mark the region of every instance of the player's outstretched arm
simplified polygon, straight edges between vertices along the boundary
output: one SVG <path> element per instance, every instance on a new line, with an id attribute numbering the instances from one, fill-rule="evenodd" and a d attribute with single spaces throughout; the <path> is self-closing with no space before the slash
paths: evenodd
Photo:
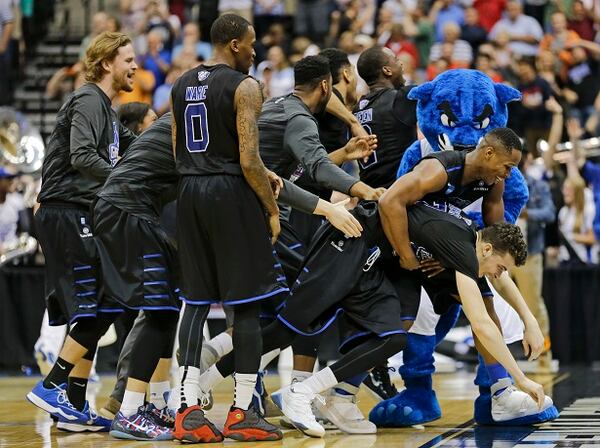
<path id="1" fill-rule="evenodd" d="M 522 390 L 527 393 L 537 402 L 540 410 L 544 402 L 545 398 L 543 387 L 527 378 L 519 368 L 516 362 L 505 343 L 502 335 L 498 328 L 487 312 L 477 283 L 471 278 L 457 271 L 456 276 L 457 287 L 465 314 L 470 323 L 472 330 L 488 352 L 510 373 L 518 387 Z"/>
<path id="2" fill-rule="evenodd" d="M 529 356 L 529 360 L 531 361 L 539 357 L 544 347 L 544 338 L 537 321 L 531 312 L 518 288 L 507 272 L 503 272 L 498 278 L 490 278 L 491 283 L 499 294 L 517 313 L 523 322 L 525 327 L 523 343 L 525 354 Z"/>
<path id="3" fill-rule="evenodd" d="M 258 82 L 252 78 L 248 78 L 241 82 L 235 92 L 234 103 L 236 111 L 236 121 L 239 143 L 240 163 L 244 177 L 259 198 L 268 215 L 273 241 L 277 239 L 280 231 L 279 218 L 279 210 L 267 175 L 267 171 L 259 155 L 258 119 L 263 101 L 262 94 Z"/>
<path id="4" fill-rule="evenodd" d="M 384 231 L 392 246 L 400 258 L 400 264 L 404 269 L 413 270 L 421 267 L 410 245 L 408 226 L 408 220 L 407 207 L 424 197 L 428 193 L 437 191 L 444 187 L 447 177 L 445 170 L 439 161 L 433 159 L 424 161 L 411 172 L 396 180 L 392 186 L 384 193 L 379 202 L 379 211 Z"/>
<path id="5" fill-rule="evenodd" d="M 344 206 L 351 200 L 349 198 L 334 204 L 322 199 L 315 195 L 286 180 L 283 180 L 283 186 L 277 200 L 305 213 L 323 216 L 336 228 L 341 231 L 347 236 L 352 237 L 360 237 L 363 229 L 359 222 Z"/>
<path id="6" fill-rule="evenodd" d="M 326 106 L 326 111 L 346 123 L 350 129 L 352 134 L 357 137 L 366 137 L 370 134 L 364 129 L 354 114 L 352 114 L 344 104 L 337 96 L 332 94 Z"/>

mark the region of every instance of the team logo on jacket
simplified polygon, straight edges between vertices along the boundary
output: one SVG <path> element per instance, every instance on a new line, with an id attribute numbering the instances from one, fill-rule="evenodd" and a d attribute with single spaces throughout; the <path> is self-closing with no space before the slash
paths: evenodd
<path id="1" fill-rule="evenodd" d="M 369 100 L 368 99 L 364 99 L 359 102 L 359 109 L 363 109 L 369 104 Z"/>
<path id="2" fill-rule="evenodd" d="M 80 223 L 81 227 L 80 232 L 80 237 L 83 238 L 93 237 L 93 234 L 90 227 L 86 221 L 86 217 L 80 217 Z"/>
<path id="3" fill-rule="evenodd" d="M 117 122 L 112 121 L 113 129 L 113 142 L 109 146 L 108 150 L 109 154 L 109 159 L 111 167 L 115 166 L 118 160 L 119 156 L 119 135 Z"/>
<path id="4" fill-rule="evenodd" d="M 201 82 L 205 80 L 210 76 L 210 72 L 205 70 L 201 70 L 203 71 L 198 72 L 197 77 L 199 82 Z"/>

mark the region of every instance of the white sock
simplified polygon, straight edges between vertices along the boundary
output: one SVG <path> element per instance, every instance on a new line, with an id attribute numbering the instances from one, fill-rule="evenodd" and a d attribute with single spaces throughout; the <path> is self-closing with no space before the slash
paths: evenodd
<path id="1" fill-rule="evenodd" d="M 123 400 L 120 408 L 120 412 L 126 417 L 129 417 L 133 415 L 137 412 L 139 407 L 144 405 L 145 396 L 145 392 L 136 392 L 125 390 Z"/>
<path id="2" fill-rule="evenodd" d="M 300 383 L 313 393 L 317 394 L 327 390 L 335 386 L 339 381 L 335 376 L 332 371 L 329 367 L 327 367 L 309 377 L 309 378 Z"/>
<path id="3" fill-rule="evenodd" d="M 179 369 L 181 384 L 180 388 L 181 406 L 185 405 L 188 406 L 193 406 L 198 404 L 200 371 L 197 367 L 187 366 L 181 366 Z"/>
<path id="4" fill-rule="evenodd" d="M 204 394 L 208 394 L 214 387 L 224 380 L 224 378 L 219 371 L 216 366 L 217 365 L 213 365 L 204 372 L 202 374 L 199 379 L 199 387 L 200 391 Z"/>
<path id="5" fill-rule="evenodd" d="M 171 389 L 169 381 L 163 381 L 161 382 L 150 382 L 149 385 L 149 400 L 156 408 L 161 409 L 165 408 L 167 405 L 167 400 Z M 164 398 L 166 393 L 166 399 Z"/>
<path id="6" fill-rule="evenodd" d="M 266 368 L 270 363 L 272 361 L 280 354 L 281 350 L 279 349 L 275 349 L 261 356 L 260 371 L 262 371 L 266 369 Z"/>
<path id="7" fill-rule="evenodd" d="M 201 367 L 204 372 L 206 370 L 211 366 L 215 364 L 219 359 L 233 350 L 233 345 L 232 336 L 225 332 L 223 332 L 203 344 L 201 354 Z"/>
<path id="8" fill-rule="evenodd" d="M 246 374 L 234 373 L 235 386 L 234 395 L 234 407 L 245 410 L 248 410 L 249 406 L 250 406 L 257 379 L 257 374 Z"/>
<path id="9" fill-rule="evenodd" d="M 312 372 L 301 371 L 297 370 L 292 370 L 292 382 L 297 381 L 297 382 L 301 382 L 307 379 L 311 376 L 312 376 Z"/>

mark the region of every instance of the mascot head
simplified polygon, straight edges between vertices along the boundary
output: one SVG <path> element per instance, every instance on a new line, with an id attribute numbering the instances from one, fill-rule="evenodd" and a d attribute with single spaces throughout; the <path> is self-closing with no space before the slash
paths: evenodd
<path id="1" fill-rule="evenodd" d="M 503 84 L 495 83 L 485 74 L 479 71 L 466 69 L 454 69 L 442 73 L 433 80 L 410 90 L 408 98 L 417 101 L 417 118 L 420 129 L 434 150 L 461 149 L 468 149 L 476 146 L 480 138 L 492 129 L 506 126 L 508 115 L 507 102 L 520 100 L 521 96 L 519 91 Z"/>

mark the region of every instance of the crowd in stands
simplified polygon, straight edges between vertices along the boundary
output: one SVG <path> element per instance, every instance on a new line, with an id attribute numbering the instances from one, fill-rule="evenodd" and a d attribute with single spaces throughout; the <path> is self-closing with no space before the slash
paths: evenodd
<path id="1" fill-rule="evenodd" d="M 546 236 L 539 251 L 548 246 L 549 261 L 597 263 L 600 237 L 600 164 L 586 158 L 580 141 L 599 136 L 600 126 L 600 2 L 595 0 L 368 0 L 229 0 L 192 2 L 185 0 L 119 0 L 114 7 L 95 13 L 91 19 L 90 34 L 81 41 L 81 56 L 92 38 L 105 30 L 121 30 L 133 38 L 138 64 L 133 92 L 119 94 L 115 108 L 132 102 L 146 103 L 159 117 L 169 110 L 170 89 L 179 75 L 211 56 L 206 18 L 227 12 L 235 12 L 253 21 L 257 35 L 255 65 L 251 72 L 263 85 L 267 99 L 292 92 L 294 83 L 293 64 L 303 56 L 315 54 L 325 47 L 337 47 L 348 53 L 351 62 L 356 63 L 361 51 L 374 45 L 387 46 L 402 60 L 407 83 L 415 85 L 430 80 L 443 71 L 455 68 L 475 68 L 489 75 L 494 81 L 508 83 L 522 92 L 522 101 L 510 105 L 509 124 L 524 140 L 529 154 L 526 171 L 533 194 L 521 220 L 537 248 L 541 232 Z M 57 71 L 48 83 L 46 95 L 62 99 L 83 82 L 81 62 Z M 13 5 L 13 0 L 0 0 L 0 59 L 6 52 L 4 31 L 11 21 L 3 5 Z M 556 146 L 565 141 L 571 141 L 572 154 L 559 163 L 554 158 Z M 553 207 L 539 214 L 535 206 Z M 533 187 L 534 179 L 549 187 Z M 359 82 L 359 97 L 367 86 Z M 540 195 L 548 195 L 549 201 L 540 199 Z"/>

